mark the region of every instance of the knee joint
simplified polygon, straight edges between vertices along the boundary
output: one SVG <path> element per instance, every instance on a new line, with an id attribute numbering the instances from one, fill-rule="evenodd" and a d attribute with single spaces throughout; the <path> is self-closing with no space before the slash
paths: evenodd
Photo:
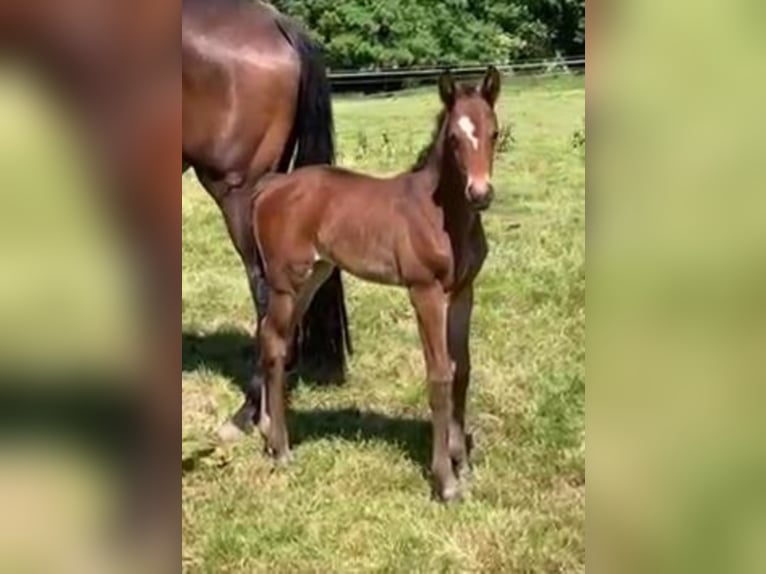
<path id="1" fill-rule="evenodd" d="M 452 385 L 450 380 L 432 380 L 429 383 L 429 403 L 432 409 L 439 409 L 448 406 L 451 400 L 451 391 Z"/>
<path id="2" fill-rule="evenodd" d="M 429 382 L 435 384 L 448 384 L 452 381 L 455 371 L 454 363 L 450 362 L 446 364 L 430 367 L 427 374 Z"/>
<path id="3" fill-rule="evenodd" d="M 266 317 L 261 324 L 261 355 L 262 359 L 267 365 L 272 364 L 278 360 L 285 360 L 287 353 L 287 345 L 285 340 L 272 325 Z"/>

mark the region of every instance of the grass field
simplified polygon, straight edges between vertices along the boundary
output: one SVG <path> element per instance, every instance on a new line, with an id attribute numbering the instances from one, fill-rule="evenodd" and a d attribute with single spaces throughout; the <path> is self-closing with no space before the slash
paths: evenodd
<path id="1" fill-rule="evenodd" d="M 227 238 L 219 212 L 190 174 L 183 180 L 183 453 L 187 463 L 183 478 L 183 564 L 187 572 L 584 572 L 585 447 L 584 430 L 585 368 L 585 171 L 582 153 L 572 144 L 583 127 L 584 89 L 582 79 L 570 78 L 517 88 L 508 85 L 499 105 L 502 122 L 511 126 L 514 139 L 497 159 L 495 177 L 498 199 L 484 219 L 492 252 L 478 281 L 472 344 L 474 369 L 469 401 L 469 417 L 475 439 L 474 474 L 467 501 L 446 507 L 430 501 L 426 469 L 429 463 L 430 436 L 422 359 L 415 325 L 405 292 L 346 279 L 354 349 L 348 382 L 340 387 L 319 387 L 301 380 L 293 390 L 290 426 L 295 458 L 290 467 L 276 471 L 262 455 L 259 436 L 209 452 L 216 429 L 240 402 L 238 387 L 248 377 L 249 335 L 254 318 L 243 271 Z M 335 101 L 340 164 L 372 172 L 387 173 L 408 167 L 429 137 L 439 103 L 434 89 L 383 98 L 346 98 Z"/>

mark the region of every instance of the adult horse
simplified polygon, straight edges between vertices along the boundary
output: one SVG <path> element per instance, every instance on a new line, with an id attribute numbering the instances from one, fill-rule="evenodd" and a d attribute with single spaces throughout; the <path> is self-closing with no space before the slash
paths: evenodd
<path id="1" fill-rule="evenodd" d="M 268 4 L 241 0 L 184 0 L 182 14 L 183 169 L 192 167 L 204 187 L 221 209 L 231 238 L 246 270 L 258 317 L 264 316 L 267 302 L 267 289 L 253 240 L 250 203 L 253 185 L 266 173 L 312 164 L 331 164 L 334 159 L 333 122 L 329 87 L 320 50 L 297 25 Z M 345 363 L 344 347 L 349 345 L 341 279 L 337 271 L 319 291 L 302 324 L 299 354 L 303 368 L 309 366 L 315 376 L 339 380 L 343 379 Z M 260 390 L 259 377 L 254 377 L 247 392 L 245 404 L 232 419 L 240 428 L 256 418 Z"/>
<path id="2" fill-rule="evenodd" d="M 166 540 L 170 533 L 180 534 L 177 506 L 178 479 L 177 458 L 180 442 L 180 391 L 177 383 L 180 370 L 181 347 L 177 332 L 180 313 L 181 214 L 178 187 L 181 140 L 180 74 L 181 70 L 178 35 L 181 7 L 176 0 L 134 0 L 130 2 L 105 2 L 101 0 L 5 0 L 0 3 L 0 56 L 17 59 L 37 72 L 77 117 L 90 150 L 94 171 L 101 175 L 101 194 L 134 250 L 144 288 L 145 329 L 143 361 L 136 365 L 139 394 L 126 396 L 128 402 L 139 401 L 141 422 L 130 430 L 140 435 L 139 463 L 130 470 L 141 474 L 131 485 L 139 487 L 130 507 L 145 510 L 137 532 L 162 532 L 162 537 L 149 537 L 176 551 L 167 559 L 177 564 L 177 542 Z M 3 193 L 24 193 L 25 189 L 2 189 Z M 51 400 L 32 391 L 35 401 Z M 58 403 L 51 411 L 63 408 Z"/>

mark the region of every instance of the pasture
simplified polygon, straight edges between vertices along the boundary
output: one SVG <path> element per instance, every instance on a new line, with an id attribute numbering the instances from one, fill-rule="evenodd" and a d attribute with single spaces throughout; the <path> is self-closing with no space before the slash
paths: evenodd
<path id="1" fill-rule="evenodd" d="M 239 387 L 248 377 L 253 311 L 243 270 L 227 237 L 220 213 L 190 173 L 183 178 L 183 479 L 183 565 L 186 572 L 584 572 L 585 448 L 584 425 L 585 375 L 585 164 L 577 142 L 582 136 L 585 92 L 583 78 L 561 78 L 533 84 L 506 85 L 498 107 L 502 123 L 511 126 L 512 139 L 506 136 L 495 166 L 496 201 L 484 217 L 491 252 L 478 282 L 472 334 L 473 371 L 467 414 L 475 442 L 473 478 L 466 501 L 446 507 L 430 501 L 427 474 L 431 441 L 423 359 L 411 307 L 403 290 L 376 286 L 345 277 L 354 347 L 346 385 L 324 387 L 298 380 L 292 390 L 289 423 L 295 459 L 289 467 L 276 470 L 262 454 L 259 435 L 232 445 L 215 445 L 215 430 L 241 402 Z M 390 173 L 408 168 L 430 137 L 439 103 L 435 87 L 383 97 L 337 98 L 334 103 L 340 165 L 371 172 Z"/>

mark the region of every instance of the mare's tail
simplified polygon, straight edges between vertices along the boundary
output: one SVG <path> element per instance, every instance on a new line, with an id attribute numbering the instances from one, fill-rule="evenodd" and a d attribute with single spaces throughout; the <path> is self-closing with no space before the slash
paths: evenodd
<path id="1" fill-rule="evenodd" d="M 332 164 L 335 159 L 334 124 L 332 111 L 330 83 L 327 77 L 321 47 L 310 39 L 306 32 L 286 18 L 280 18 L 277 24 L 301 58 L 301 75 L 295 130 L 296 150 L 293 164 L 295 168 L 315 164 Z M 299 342 L 302 368 L 307 369 L 313 377 L 322 380 L 340 382 L 345 378 L 346 352 L 352 353 L 344 295 L 343 285 L 340 272 L 336 269 L 330 277 L 318 290 L 302 322 Z"/>

